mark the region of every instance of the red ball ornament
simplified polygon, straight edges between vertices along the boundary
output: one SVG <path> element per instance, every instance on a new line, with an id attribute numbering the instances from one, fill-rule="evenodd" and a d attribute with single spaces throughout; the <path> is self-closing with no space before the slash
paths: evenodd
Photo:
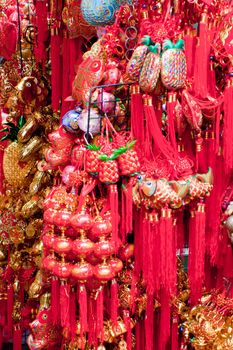
<path id="1" fill-rule="evenodd" d="M 93 276 L 93 269 L 92 265 L 86 262 L 80 262 L 80 263 L 73 265 L 73 267 L 71 273 L 72 277 L 80 281 L 85 281 Z"/>
<path id="2" fill-rule="evenodd" d="M 72 247 L 72 251 L 76 254 L 80 256 L 84 257 L 92 253 L 93 250 L 95 245 L 94 244 L 90 239 L 86 238 L 81 238 L 83 239 L 78 239 L 74 241 L 73 240 Z"/>
<path id="3" fill-rule="evenodd" d="M 114 243 L 111 242 L 106 240 L 103 240 L 95 244 L 94 253 L 96 257 L 100 258 L 104 258 L 109 256 L 115 253 L 115 247 Z"/>
<path id="4" fill-rule="evenodd" d="M 106 218 L 104 219 L 100 217 L 94 221 L 93 226 L 91 230 L 91 233 L 94 238 L 106 237 L 107 236 L 112 232 L 112 226 L 111 219 Z"/>
<path id="5" fill-rule="evenodd" d="M 53 225 L 54 223 L 54 216 L 55 218 L 56 211 L 52 209 L 48 209 L 44 211 L 44 213 L 43 217 L 45 222 Z"/>
<path id="6" fill-rule="evenodd" d="M 71 220 L 70 221 L 71 226 L 77 230 L 81 230 L 79 229 L 85 230 L 89 230 L 92 226 L 93 224 L 92 219 L 90 215 L 84 211 L 79 213 L 78 213 L 72 216 Z"/>
<path id="7" fill-rule="evenodd" d="M 120 259 L 116 258 L 110 258 L 112 259 L 108 260 L 108 264 L 112 267 L 116 274 L 117 273 L 118 273 L 122 271 L 123 267 L 123 263 Z"/>
<path id="8" fill-rule="evenodd" d="M 65 279 L 69 277 L 71 273 L 71 270 L 72 266 L 68 263 L 60 262 L 56 262 L 54 267 L 53 270 L 54 275 L 55 275 L 60 278 L 65 278 Z"/>
<path id="9" fill-rule="evenodd" d="M 53 248 L 53 247 L 55 236 L 48 233 L 47 233 L 43 235 L 42 240 L 44 246 L 49 248 Z"/>
<path id="10" fill-rule="evenodd" d="M 134 253 L 134 245 L 132 244 L 127 244 L 121 248 L 119 252 L 119 256 L 121 260 L 126 261 L 133 257 Z"/>
<path id="11" fill-rule="evenodd" d="M 66 254 L 70 252 L 71 250 L 72 245 L 72 241 L 68 238 L 64 237 L 55 237 L 54 240 L 53 247 L 54 251 L 60 254 Z"/>
<path id="12" fill-rule="evenodd" d="M 47 270 L 51 272 L 52 272 L 57 262 L 57 261 L 54 257 L 50 256 L 46 256 L 48 257 L 44 257 L 42 260 L 42 267 Z"/>
<path id="13" fill-rule="evenodd" d="M 97 279 L 103 281 L 103 282 L 106 281 L 110 280 L 114 278 L 116 274 L 114 270 L 110 265 L 106 263 L 101 263 L 103 264 L 98 264 L 95 268 L 94 274 Z"/>
<path id="14" fill-rule="evenodd" d="M 54 224 L 58 226 L 64 227 L 68 227 L 70 225 L 70 221 L 72 214 L 70 212 L 66 211 L 57 211 L 57 212 L 54 217 Z"/>

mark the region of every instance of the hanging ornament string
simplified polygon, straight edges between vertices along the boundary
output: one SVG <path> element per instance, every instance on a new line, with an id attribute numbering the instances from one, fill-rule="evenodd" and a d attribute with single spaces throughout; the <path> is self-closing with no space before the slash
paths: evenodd
<path id="1" fill-rule="evenodd" d="M 20 72 L 22 78 L 23 75 L 23 57 L 22 52 L 21 35 L 21 22 L 20 13 L 19 0 L 17 0 L 17 6 L 18 22 L 18 39 L 19 43 L 20 59 Z"/>

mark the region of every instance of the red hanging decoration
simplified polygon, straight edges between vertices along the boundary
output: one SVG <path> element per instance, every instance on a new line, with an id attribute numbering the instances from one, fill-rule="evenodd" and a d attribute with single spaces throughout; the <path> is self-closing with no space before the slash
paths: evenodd
<path id="1" fill-rule="evenodd" d="M 208 34 L 208 17 L 207 8 L 205 8 L 200 21 L 199 26 L 199 33 L 195 56 L 194 77 L 194 81 L 193 90 L 195 95 L 204 99 L 208 96 L 208 65 L 210 64 L 209 60 L 210 50 L 210 44 Z"/>
<path id="2" fill-rule="evenodd" d="M 176 94 L 175 92 L 169 92 L 168 95 L 166 107 L 168 123 L 168 135 L 170 143 L 174 150 L 177 150 L 176 136 L 174 123 L 175 119 L 175 110 L 177 101 Z"/>
<path id="3" fill-rule="evenodd" d="M 202 291 L 202 287 L 204 279 L 205 254 L 205 204 L 198 202 L 197 209 L 194 216 L 194 212 L 191 212 L 190 224 L 189 239 L 189 266 L 188 266 L 190 286 L 190 299 L 193 304 L 195 304 L 201 296 Z"/>
<path id="4" fill-rule="evenodd" d="M 232 112 L 233 90 L 233 79 L 232 77 L 227 80 L 227 84 L 225 88 L 224 95 L 224 116 L 223 137 L 223 147 L 224 165 L 226 172 L 228 172 L 233 169 L 233 148 L 232 135 L 233 125 Z"/>
<path id="5" fill-rule="evenodd" d="M 52 320 L 53 324 L 59 324 L 60 318 L 60 312 L 59 314 L 60 306 L 59 308 L 60 300 L 60 284 L 58 278 L 55 277 L 55 275 L 52 279 L 51 286 L 51 310 Z"/>
<path id="6" fill-rule="evenodd" d="M 118 285 L 116 280 L 114 279 L 111 284 L 111 320 L 114 326 L 117 324 L 118 312 L 119 301 L 118 298 Z"/>
<path id="7" fill-rule="evenodd" d="M 40 0 L 35 2 L 36 12 L 37 16 L 36 20 L 37 30 L 37 43 L 34 50 L 35 54 L 36 61 L 41 63 L 43 68 L 45 66 L 46 60 L 46 42 L 48 38 L 48 19 L 47 21 L 48 15 L 48 10 L 47 1 L 43 0 Z"/>
<path id="8" fill-rule="evenodd" d="M 60 290 L 60 310 L 61 326 L 64 327 L 70 328 L 70 285 L 63 281 L 61 281 Z"/>
<path id="9" fill-rule="evenodd" d="M 62 85 L 61 78 L 62 77 L 61 73 L 62 69 L 61 62 L 61 37 L 59 32 L 59 28 L 55 25 L 51 28 L 51 70 L 52 102 L 52 107 L 54 111 L 58 111 L 60 107 L 61 99 L 61 89 Z"/>
<path id="10" fill-rule="evenodd" d="M 142 96 L 140 92 L 140 88 L 139 85 L 135 85 L 137 86 L 132 86 L 131 95 L 131 130 L 133 138 L 137 139 L 138 145 L 139 149 L 141 145 L 142 147 L 144 143 L 145 134 L 144 136 L 144 120 L 143 107 Z"/>
<path id="11" fill-rule="evenodd" d="M 12 317 L 14 302 L 14 292 L 13 287 L 10 283 L 7 288 L 7 325 L 8 333 L 9 337 L 11 337 L 13 332 L 13 317 Z"/>
<path id="12" fill-rule="evenodd" d="M 13 341 L 13 350 L 21 350 L 22 348 L 22 331 L 21 326 L 22 325 L 18 324 L 14 326 Z"/>
<path id="13" fill-rule="evenodd" d="M 79 301 L 80 319 L 80 327 L 81 331 L 80 332 L 82 344 L 83 349 L 85 344 L 84 342 L 84 338 L 85 334 L 87 331 L 88 324 L 87 321 L 87 293 L 86 289 L 84 285 L 80 285 L 79 290 Z"/>
<path id="14" fill-rule="evenodd" d="M 103 287 L 99 287 L 101 288 L 98 291 L 98 295 L 96 301 L 96 337 L 99 338 L 101 343 L 103 342 L 104 332 L 103 334 L 103 329 L 104 323 L 103 325 L 104 317 L 104 308 L 103 291 Z"/>

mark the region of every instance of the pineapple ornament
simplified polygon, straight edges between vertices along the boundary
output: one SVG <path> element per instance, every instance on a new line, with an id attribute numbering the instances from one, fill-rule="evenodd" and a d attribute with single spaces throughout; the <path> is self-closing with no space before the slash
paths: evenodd
<path id="1" fill-rule="evenodd" d="M 184 87 L 186 79 L 187 73 L 187 66 L 186 59 L 184 51 L 184 41 L 180 39 L 174 45 L 171 40 L 166 39 L 163 44 L 163 47 L 161 73 L 162 82 L 167 89 L 174 90 L 179 89 Z"/>
<path id="2" fill-rule="evenodd" d="M 152 92 L 155 88 L 157 84 L 159 76 L 161 69 L 160 47 L 160 45 L 158 44 L 154 44 L 156 45 L 150 45 L 148 49 L 149 51 L 145 59 L 140 75 L 139 83 L 140 87 L 144 92 L 148 93 Z"/>
<path id="3" fill-rule="evenodd" d="M 148 52 L 148 49 L 149 45 L 152 45 L 152 42 L 149 36 L 148 37 L 147 35 L 142 38 L 141 43 L 134 51 L 132 56 L 127 65 L 126 72 L 130 79 L 134 81 L 138 81 L 143 65 L 145 59 Z"/>
<path id="4" fill-rule="evenodd" d="M 99 171 L 99 166 L 100 162 L 99 157 L 100 153 L 100 149 L 101 147 L 94 144 L 89 144 L 87 145 L 86 146 L 87 150 L 85 156 L 85 170 L 92 175 L 97 175 Z"/>

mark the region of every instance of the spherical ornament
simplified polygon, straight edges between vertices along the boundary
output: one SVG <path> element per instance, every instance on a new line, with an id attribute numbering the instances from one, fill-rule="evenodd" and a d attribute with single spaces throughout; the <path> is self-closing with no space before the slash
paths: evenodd
<path id="1" fill-rule="evenodd" d="M 70 212 L 66 211 L 57 211 L 53 218 L 54 222 L 55 225 L 63 227 L 68 227 L 70 225 L 70 221 L 72 214 Z"/>
<path id="2" fill-rule="evenodd" d="M 61 177 L 62 177 L 62 181 L 65 185 L 69 185 L 70 181 L 70 177 L 74 172 L 76 169 L 76 167 L 72 165 L 67 165 L 69 166 L 66 166 L 62 172 Z"/>
<path id="3" fill-rule="evenodd" d="M 113 24 L 115 20 L 115 11 L 120 7 L 119 5 L 119 1 L 117 0 L 82 0 L 81 5 L 81 10 L 83 17 L 87 23 L 88 23 L 93 26 L 103 26 L 103 27 L 107 25 Z"/>
<path id="4" fill-rule="evenodd" d="M 134 251 L 134 245 L 132 244 L 127 244 L 121 248 L 119 252 L 119 257 L 124 261 L 126 261 L 133 257 Z"/>
<path id="5" fill-rule="evenodd" d="M 44 211 L 44 213 L 43 217 L 45 222 L 53 225 L 54 223 L 54 216 L 55 218 L 56 211 L 52 209 L 48 209 Z"/>
<path id="6" fill-rule="evenodd" d="M 86 133 L 87 132 L 91 133 L 93 135 L 99 134 L 101 125 L 100 123 L 101 119 L 97 109 L 91 108 L 90 111 L 90 115 L 88 115 L 88 110 L 83 110 L 78 121 L 78 125 L 80 129 Z"/>
<path id="7" fill-rule="evenodd" d="M 56 237 L 54 238 L 53 247 L 54 251 L 60 254 L 66 254 L 70 252 L 71 248 L 72 241 L 68 238 L 64 237 Z"/>
<path id="8" fill-rule="evenodd" d="M 108 235 L 112 232 L 112 227 L 111 218 L 107 219 L 99 217 L 97 217 L 93 224 L 93 226 L 91 230 L 91 233 L 94 238 L 106 237 Z"/>
<path id="9" fill-rule="evenodd" d="M 53 269 L 53 273 L 60 278 L 68 278 L 70 275 L 72 266 L 68 263 L 64 263 L 56 262 Z"/>
<path id="10" fill-rule="evenodd" d="M 70 222 L 71 226 L 77 230 L 81 230 L 79 229 L 85 230 L 89 230 L 92 226 L 93 223 L 92 220 L 91 216 L 88 213 L 84 212 L 80 212 L 80 213 L 73 215 Z"/>
<path id="11" fill-rule="evenodd" d="M 44 257 L 42 260 L 42 267 L 47 270 L 51 272 L 53 271 L 55 266 L 57 262 L 57 261 L 54 257 L 50 256 L 46 256 L 48 257 Z"/>
<path id="12" fill-rule="evenodd" d="M 81 262 L 73 266 L 71 273 L 72 277 L 78 280 L 83 281 L 84 281 L 92 277 L 93 275 L 93 269 L 92 265 L 86 262 Z"/>
<path id="13" fill-rule="evenodd" d="M 84 151 L 86 151 L 83 146 L 77 145 L 78 146 L 74 146 L 72 150 L 71 157 L 71 164 L 74 166 L 80 166 L 81 162 L 82 164 Z"/>
<path id="14" fill-rule="evenodd" d="M 118 273 L 122 271 L 123 267 L 123 263 L 120 259 L 116 258 L 111 258 L 108 262 L 111 267 L 112 267 L 116 274 L 117 273 Z"/>
<path id="15" fill-rule="evenodd" d="M 229 233 L 229 238 L 231 242 L 232 245 L 233 243 L 233 233 Z"/>
<path id="16" fill-rule="evenodd" d="M 47 233 L 43 235 L 42 240 L 44 246 L 50 248 L 52 248 L 54 243 L 55 236 L 48 233 Z"/>
<path id="17" fill-rule="evenodd" d="M 104 240 L 95 244 L 94 253 L 96 257 L 102 258 L 107 257 L 111 255 L 115 252 L 115 248 L 114 243 L 113 243 L 109 241 Z"/>
<path id="18" fill-rule="evenodd" d="M 66 131 L 73 133 L 77 133 L 79 129 L 78 122 L 79 117 L 80 119 L 80 115 L 82 111 L 81 107 L 76 110 L 71 110 L 69 111 L 63 116 L 62 121 L 62 125 Z"/>
<path id="19" fill-rule="evenodd" d="M 68 133 L 64 130 L 62 126 L 60 126 L 57 130 L 53 132 L 48 135 L 48 138 L 51 143 L 53 148 L 57 150 L 65 150 L 63 149 L 73 144 L 75 136 L 74 134 Z"/>
<path id="20" fill-rule="evenodd" d="M 92 253 L 92 252 L 94 248 L 94 244 L 90 239 L 84 238 L 82 239 L 78 239 L 74 241 L 73 240 L 72 247 L 72 251 L 80 256 L 84 257 Z"/>
<path id="21" fill-rule="evenodd" d="M 108 264 L 106 263 L 101 263 L 103 264 L 98 264 L 95 268 L 94 274 L 97 279 L 101 281 L 106 281 L 110 280 L 114 278 L 116 273 L 115 272 L 113 268 Z"/>
<path id="22" fill-rule="evenodd" d="M 225 223 L 225 225 L 230 232 L 233 232 L 233 215 L 232 215 L 228 217 Z"/>
<path id="23" fill-rule="evenodd" d="M 103 113 L 110 113 L 114 111 L 115 103 L 116 102 L 115 97 L 113 94 L 103 91 L 101 92 L 100 92 L 97 99 L 98 107 Z"/>

